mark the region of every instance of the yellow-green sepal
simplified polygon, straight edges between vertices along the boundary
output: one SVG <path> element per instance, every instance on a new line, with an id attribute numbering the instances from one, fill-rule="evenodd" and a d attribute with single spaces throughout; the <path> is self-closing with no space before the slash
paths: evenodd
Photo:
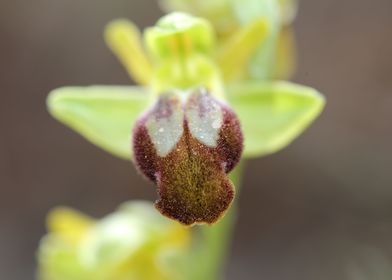
<path id="1" fill-rule="evenodd" d="M 49 95 L 47 101 L 48 109 L 52 116 L 64 124 L 68 126 L 97 146 L 116 156 L 126 159 L 131 159 L 131 137 L 133 125 L 137 118 L 147 106 L 150 99 L 150 95 L 148 90 L 142 87 L 126 86 L 100 86 L 78 87 L 65 87 L 53 90 Z"/>
<path id="2" fill-rule="evenodd" d="M 311 124 L 321 112 L 324 106 L 325 102 L 324 96 L 316 90 L 312 88 L 282 81 L 270 82 L 255 82 L 242 83 L 228 88 L 228 100 L 240 119 L 245 139 L 244 146 L 244 157 L 250 158 L 262 156 L 276 152 L 287 146 Z"/>

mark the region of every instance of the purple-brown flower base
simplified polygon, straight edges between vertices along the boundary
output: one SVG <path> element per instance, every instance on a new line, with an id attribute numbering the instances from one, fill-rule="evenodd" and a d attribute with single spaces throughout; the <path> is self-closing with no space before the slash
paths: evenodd
<path id="1" fill-rule="evenodd" d="M 203 223 L 212 224 L 218 221 L 225 213 L 233 200 L 235 191 L 233 185 L 227 175 L 235 166 L 240 159 L 243 147 L 243 138 L 238 119 L 232 110 L 212 97 L 206 90 L 198 89 L 190 94 L 185 100 L 177 94 L 162 95 L 155 106 L 140 118 L 136 124 L 134 130 L 133 146 L 136 165 L 141 172 L 158 186 L 158 193 L 160 198 L 156 201 L 156 208 L 164 215 L 187 225 Z"/>

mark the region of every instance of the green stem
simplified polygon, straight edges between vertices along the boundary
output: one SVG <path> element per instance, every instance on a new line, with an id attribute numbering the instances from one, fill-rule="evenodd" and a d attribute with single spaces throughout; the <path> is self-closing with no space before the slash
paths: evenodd
<path id="1" fill-rule="evenodd" d="M 192 258 L 192 263 L 190 264 L 192 268 L 191 273 L 191 280 L 216 280 L 221 279 L 223 267 L 225 263 L 236 219 L 237 205 L 237 198 L 233 204 L 228 211 L 224 218 L 216 224 L 211 226 L 201 226 L 199 232 L 199 242 L 196 244 Z M 243 170 L 244 163 L 241 161 L 234 171 L 230 174 L 230 178 L 235 186 L 237 195 L 235 197 L 238 198 Z"/>

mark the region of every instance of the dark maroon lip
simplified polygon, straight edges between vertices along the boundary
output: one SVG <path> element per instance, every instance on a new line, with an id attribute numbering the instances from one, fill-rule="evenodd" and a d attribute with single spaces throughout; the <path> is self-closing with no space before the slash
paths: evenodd
<path id="1" fill-rule="evenodd" d="M 234 187 L 228 178 L 227 173 L 231 171 L 240 160 L 243 148 L 243 137 L 238 118 L 229 107 L 218 102 L 205 90 L 197 90 L 190 95 L 183 106 L 177 106 L 181 99 L 171 96 L 169 101 L 165 96 L 156 102 L 153 108 L 137 121 L 134 128 L 133 141 L 133 148 L 136 167 L 150 180 L 157 185 L 159 198 L 154 205 L 164 215 L 186 225 L 201 223 L 211 224 L 216 222 L 228 209 L 234 197 Z M 162 130 L 162 139 L 151 134 L 151 127 L 157 129 L 156 123 L 150 124 L 154 121 L 160 121 L 170 127 L 177 127 L 177 125 L 169 122 L 179 122 L 181 134 L 175 137 L 166 128 Z M 166 155 L 160 155 L 158 144 L 165 137 L 171 137 L 169 144 L 173 146 Z M 173 117 L 173 113 L 177 113 L 181 109 L 182 117 Z M 202 142 L 204 134 L 209 139 L 206 143 Z M 213 125 L 214 121 L 218 121 L 220 126 Z M 213 144 L 212 136 L 216 136 L 216 140 Z M 194 126 L 199 124 L 200 128 Z M 194 110 L 191 115 L 190 110 Z M 200 130 L 200 135 L 196 135 Z"/>

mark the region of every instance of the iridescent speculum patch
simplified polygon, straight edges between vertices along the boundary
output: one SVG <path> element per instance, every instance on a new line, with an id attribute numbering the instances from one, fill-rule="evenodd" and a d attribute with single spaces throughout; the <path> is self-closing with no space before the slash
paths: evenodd
<path id="1" fill-rule="evenodd" d="M 133 135 L 133 149 L 136 166 L 144 175 L 158 186 L 159 199 L 155 203 L 156 208 L 164 215 L 187 225 L 198 223 L 205 223 L 212 224 L 219 220 L 229 207 L 234 197 L 234 187 L 226 174 L 233 169 L 240 159 L 243 147 L 243 137 L 238 118 L 228 105 L 216 99 L 205 88 L 199 88 L 188 93 L 174 91 L 161 94 L 153 107 L 142 115 L 136 123 Z"/>

